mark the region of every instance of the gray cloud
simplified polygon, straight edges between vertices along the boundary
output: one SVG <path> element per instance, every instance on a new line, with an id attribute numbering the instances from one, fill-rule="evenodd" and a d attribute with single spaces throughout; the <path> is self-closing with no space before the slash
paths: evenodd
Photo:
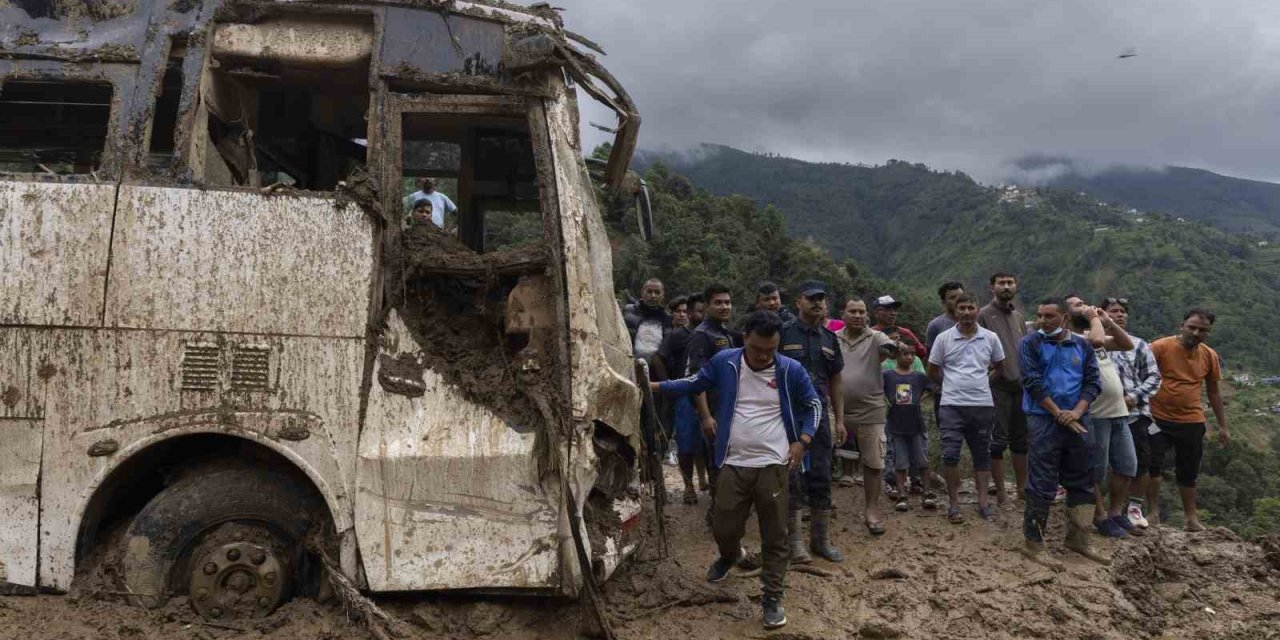
<path id="1" fill-rule="evenodd" d="M 787 2 L 748 0 L 560 0 L 568 27 L 600 42 L 610 54 L 603 61 L 632 93 L 643 115 L 642 147 L 678 148 L 705 141 L 815 160 L 879 163 L 892 158 L 923 162 L 940 169 L 960 169 L 989 182 L 1010 174 L 1009 160 L 1030 154 L 1074 157 L 1093 164 L 1190 165 L 1244 177 L 1280 181 L 1280 4 L 1270 0 L 1069 0 L 1063 3 L 1040 0 L 927 0 Z M 587 118 L 608 123 L 607 113 L 589 108 Z M 1116 56 L 1132 46 L 1139 56 L 1121 60 Z M 591 129 L 590 142 L 605 138 Z"/>

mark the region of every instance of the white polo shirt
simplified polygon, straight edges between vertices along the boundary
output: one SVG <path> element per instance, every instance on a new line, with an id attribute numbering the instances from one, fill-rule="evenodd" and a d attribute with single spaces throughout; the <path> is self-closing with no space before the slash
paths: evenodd
<path id="1" fill-rule="evenodd" d="M 1000 340 L 995 333 L 980 326 L 972 337 L 964 337 L 958 325 L 939 333 L 930 352 L 929 362 L 940 367 L 944 376 L 940 405 L 963 406 L 994 406 L 989 383 L 988 366 L 1002 362 L 1005 356 Z"/>

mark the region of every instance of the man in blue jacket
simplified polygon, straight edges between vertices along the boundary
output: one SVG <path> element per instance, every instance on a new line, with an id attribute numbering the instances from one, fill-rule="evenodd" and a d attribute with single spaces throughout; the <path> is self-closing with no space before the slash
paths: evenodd
<path id="1" fill-rule="evenodd" d="M 1110 561 L 1092 551 L 1089 538 L 1093 512 L 1089 407 L 1101 391 L 1100 373 L 1092 345 L 1087 340 L 1071 333 L 1065 326 L 1067 305 L 1061 298 L 1051 298 L 1041 302 L 1037 310 L 1038 331 L 1029 334 L 1020 341 L 1020 360 L 1023 388 L 1022 408 L 1027 417 L 1029 441 L 1029 473 L 1024 521 L 1025 555 L 1052 568 L 1061 565 L 1044 557 L 1043 533 L 1047 527 L 1049 511 L 1059 485 L 1067 489 L 1068 530 L 1065 547 L 1104 565 Z"/>
<path id="2" fill-rule="evenodd" d="M 677 395 L 718 391 L 713 427 L 714 447 L 713 465 L 719 468 L 712 526 L 720 556 L 707 571 L 708 582 L 721 582 L 739 559 L 746 521 L 753 507 L 758 514 L 763 556 L 763 623 L 768 630 L 787 624 L 781 601 L 789 559 L 787 516 L 789 471 L 802 467 L 818 426 L 822 404 L 802 363 L 777 353 L 780 341 L 781 319 L 771 311 L 755 311 L 747 317 L 744 327 L 746 346 L 720 351 L 693 375 L 685 379 L 651 383 L 655 391 Z"/>

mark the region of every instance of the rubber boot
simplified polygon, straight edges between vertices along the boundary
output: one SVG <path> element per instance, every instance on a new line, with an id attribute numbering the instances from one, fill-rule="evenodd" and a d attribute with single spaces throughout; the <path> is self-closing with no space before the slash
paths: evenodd
<path id="1" fill-rule="evenodd" d="M 810 547 L 813 553 L 831 562 L 842 562 L 844 558 L 843 553 L 829 543 L 829 527 L 832 513 L 830 509 L 821 510 L 813 508 L 810 521 L 811 533 Z"/>
<path id="2" fill-rule="evenodd" d="M 1038 497 L 1029 497 L 1026 503 L 1024 511 L 1024 545 L 1019 551 L 1030 560 L 1055 571 L 1061 571 L 1065 568 L 1062 563 L 1048 556 L 1042 534 L 1046 530 L 1051 502 Z"/>
<path id="3" fill-rule="evenodd" d="M 1105 566 L 1111 566 L 1111 560 L 1096 552 L 1091 545 L 1090 532 L 1093 522 L 1094 504 L 1083 504 L 1068 507 L 1066 510 L 1069 518 L 1068 529 L 1065 542 L 1067 548 L 1091 560 Z"/>
<path id="4" fill-rule="evenodd" d="M 804 543 L 803 536 L 803 528 L 802 515 L 801 510 L 797 509 L 789 513 L 788 524 L 789 543 L 790 553 L 790 562 L 793 564 L 809 564 L 812 560 Z"/>

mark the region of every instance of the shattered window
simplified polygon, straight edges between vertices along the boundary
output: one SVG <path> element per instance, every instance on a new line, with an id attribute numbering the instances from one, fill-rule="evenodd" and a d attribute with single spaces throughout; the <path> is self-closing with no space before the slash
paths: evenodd
<path id="1" fill-rule="evenodd" d="M 99 169 L 107 138 L 113 89 L 109 83 L 9 80 L 0 86 L 0 171 L 22 173 L 87 174 Z"/>

